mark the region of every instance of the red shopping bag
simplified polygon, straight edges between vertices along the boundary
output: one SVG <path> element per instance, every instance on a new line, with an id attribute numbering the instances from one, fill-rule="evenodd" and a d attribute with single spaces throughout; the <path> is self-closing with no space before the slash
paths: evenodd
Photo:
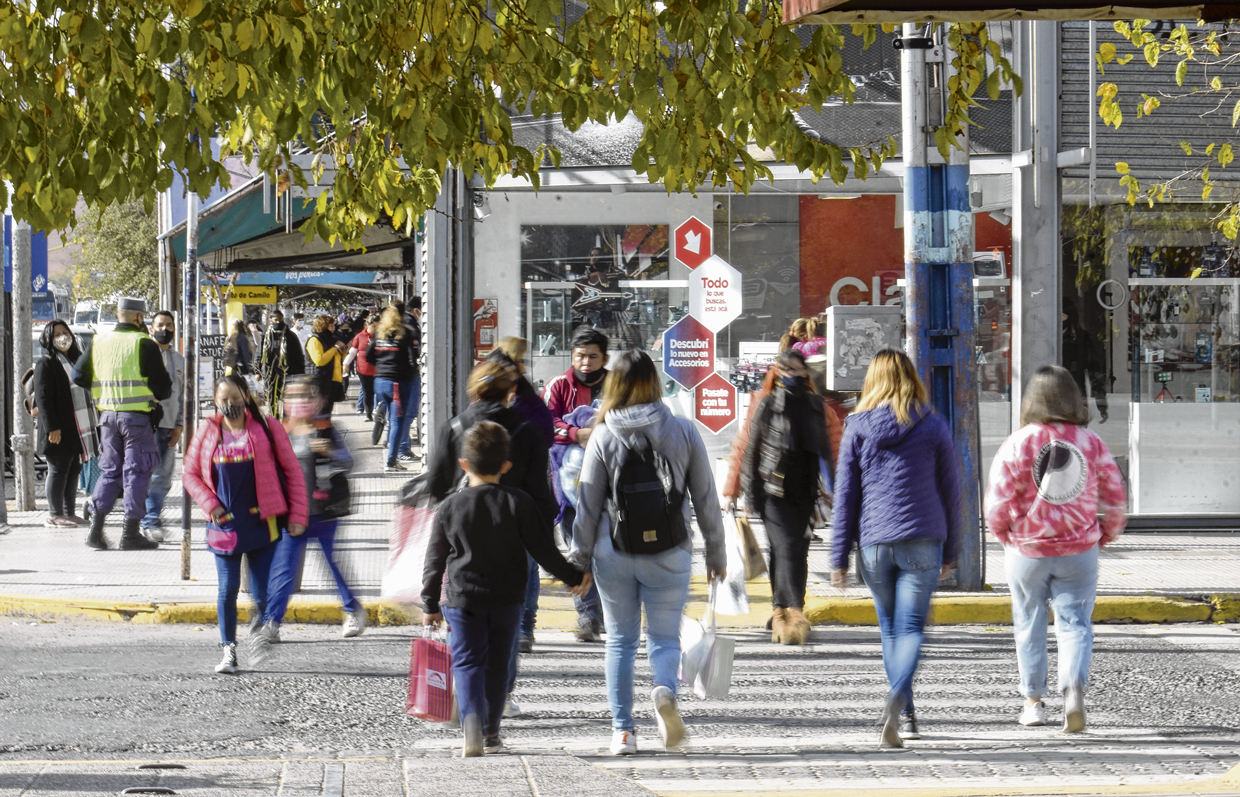
<path id="1" fill-rule="evenodd" d="M 453 697 L 449 647 L 444 641 L 423 637 L 412 640 L 408 694 L 405 714 L 421 719 L 436 722 L 447 722 L 452 719 Z"/>

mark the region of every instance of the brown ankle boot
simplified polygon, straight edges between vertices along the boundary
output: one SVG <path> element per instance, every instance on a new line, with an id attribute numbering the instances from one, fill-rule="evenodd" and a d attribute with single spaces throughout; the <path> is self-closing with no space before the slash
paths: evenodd
<path id="1" fill-rule="evenodd" d="M 782 607 L 774 607 L 771 620 L 772 642 L 778 643 L 783 641 L 784 637 L 790 633 L 790 628 L 787 621 L 787 610 Z"/>
<path id="2" fill-rule="evenodd" d="M 786 619 L 789 629 L 789 634 L 784 637 L 783 644 L 801 645 L 805 644 L 810 634 L 811 625 L 800 608 L 789 608 L 786 612 Z"/>

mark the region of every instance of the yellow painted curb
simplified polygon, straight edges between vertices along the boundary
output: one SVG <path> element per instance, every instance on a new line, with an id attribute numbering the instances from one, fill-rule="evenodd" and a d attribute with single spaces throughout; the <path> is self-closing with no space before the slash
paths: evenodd
<path id="1" fill-rule="evenodd" d="M 216 623 L 216 603 L 147 603 L 0 594 L 0 614 L 38 618 L 75 617 L 139 623 L 182 623 L 208 625 Z M 1215 594 L 1202 599 L 1155 595 L 1097 597 L 1093 618 L 1095 623 L 1179 623 L 1240 621 L 1240 594 Z M 1011 623 L 1010 599 L 1004 595 L 939 593 L 932 599 L 930 623 L 941 625 L 1002 625 Z M 806 617 L 815 625 L 873 626 L 878 621 L 870 598 L 808 597 L 805 608 Z M 576 630 L 577 617 L 572 600 L 564 585 L 544 580 L 540 599 L 538 628 L 546 630 Z M 770 616 L 770 582 L 759 579 L 748 584 L 751 609 L 749 615 L 718 617 L 720 627 L 760 629 Z M 294 600 L 289 604 L 286 622 L 304 624 L 339 624 L 343 611 L 337 601 Z M 420 623 L 420 608 L 372 600 L 364 604 L 372 626 L 399 626 Z M 686 613 L 697 618 L 705 612 L 708 590 L 704 577 L 692 578 Z M 241 622 L 248 621 L 249 606 L 243 601 L 238 608 Z"/>
<path id="2" fill-rule="evenodd" d="M 1102 785 L 1094 783 L 1049 783 L 1044 785 L 895 787 L 865 788 L 764 790 L 760 791 L 748 790 L 739 785 L 735 788 L 728 788 L 725 781 L 715 781 L 721 785 L 708 791 L 655 791 L 664 797 L 711 797 L 715 795 L 743 795 L 747 797 L 874 797 L 890 797 L 894 794 L 900 797 L 1007 797 L 1053 795 L 1151 795 L 1222 794 L 1235 793 L 1240 785 L 1240 765 L 1236 765 L 1226 773 L 1218 777 L 1200 780 L 1179 780 L 1157 783 L 1126 785 Z"/>

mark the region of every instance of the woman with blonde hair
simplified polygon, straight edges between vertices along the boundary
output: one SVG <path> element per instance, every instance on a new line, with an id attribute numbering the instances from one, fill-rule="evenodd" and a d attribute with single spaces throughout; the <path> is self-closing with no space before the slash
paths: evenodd
<path id="1" fill-rule="evenodd" d="M 1012 608 L 1021 690 L 1026 700 L 1019 722 L 1028 726 L 1044 726 L 1046 719 L 1043 697 L 1047 692 L 1047 605 L 1053 607 L 1058 644 L 1059 691 L 1065 696 L 1064 732 L 1078 732 L 1086 728 L 1084 698 L 1092 651 L 1092 615 L 1096 594 L 1099 549 L 1119 537 L 1126 522 L 1126 494 L 1118 467 L 1102 440 L 1086 428 L 1090 416 L 1073 374 L 1058 365 L 1038 368 L 1026 389 L 1021 410 L 1022 427 L 1002 444 L 993 462 L 984 506 L 987 526 L 1005 548 L 1005 566 L 1012 593 Z"/>
<path id="2" fill-rule="evenodd" d="M 311 376 L 318 387 L 319 394 L 326 402 L 329 413 L 333 403 L 344 399 L 343 376 L 343 357 L 346 346 L 335 338 L 336 321 L 331 316 L 324 314 L 316 317 L 312 326 L 312 333 L 306 344 L 307 361 L 306 366 L 307 375 Z"/>
<path id="3" fill-rule="evenodd" d="M 568 561 L 592 572 L 603 602 L 606 633 L 605 670 L 613 733 L 610 751 L 616 755 L 636 754 L 633 694 L 636 655 L 640 643 L 643 607 L 646 614 L 647 651 L 654 682 L 652 703 L 662 743 L 668 749 L 680 747 L 686 735 L 676 700 L 680 654 L 680 619 L 688 597 L 692 544 L 690 518 L 690 498 L 705 544 L 708 579 L 722 579 L 726 568 L 722 521 L 709 457 L 692 420 L 674 417 L 664 403 L 658 370 L 643 351 L 630 350 L 614 357 L 605 380 L 600 415 L 586 445 L 578 488 L 578 506 Z"/>
<path id="4" fill-rule="evenodd" d="M 413 333 L 405 326 L 402 312 L 392 305 L 384 310 L 364 357 L 375 367 L 374 387 L 378 413 L 385 418 L 388 426 L 388 452 L 384 472 L 401 471 L 405 469 L 398 456 L 402 441 L 407 440 L 411 423 L 416 415 L 420 396 L 414 394 L 418 387 L 416 353 Z M 413 456 L 409 453 L 406 460 L 413 462 Z"/>
<path id="5" fill-rule="evenodd" d="M 843 588 L 853 546 L 859 547 L 858 568 L 873 597 L 880 626 L 883 660 L 890 688 L 884 709 L 880 747 L 903 747 L 903 739 L 919 739 L 911 686 L 918 664 L 932 594 L 940 578 L 955 567 L 960 531 L 960 467 L 947 422 L 928 405 L 926 389 L 907 354 L 890 348 L 877 353 L 869 366 L 858 405 L 846 422 L 835 482 L 832 584 Z"/>

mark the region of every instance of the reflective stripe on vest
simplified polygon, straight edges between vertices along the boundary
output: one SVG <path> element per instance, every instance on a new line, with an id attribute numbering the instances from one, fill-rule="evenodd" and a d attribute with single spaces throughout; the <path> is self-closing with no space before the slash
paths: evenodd
<path id="1" fill-rule="evenodd" d="M 91 346 L 91 361 L 94 377 L 91 388 L 91 392 L 99 411 L 150 411 L 155 398 L 141 372 L 139 352 L 142 340 L 150 337 L 139 330 L 115 330 L 96 339 Z"/>

